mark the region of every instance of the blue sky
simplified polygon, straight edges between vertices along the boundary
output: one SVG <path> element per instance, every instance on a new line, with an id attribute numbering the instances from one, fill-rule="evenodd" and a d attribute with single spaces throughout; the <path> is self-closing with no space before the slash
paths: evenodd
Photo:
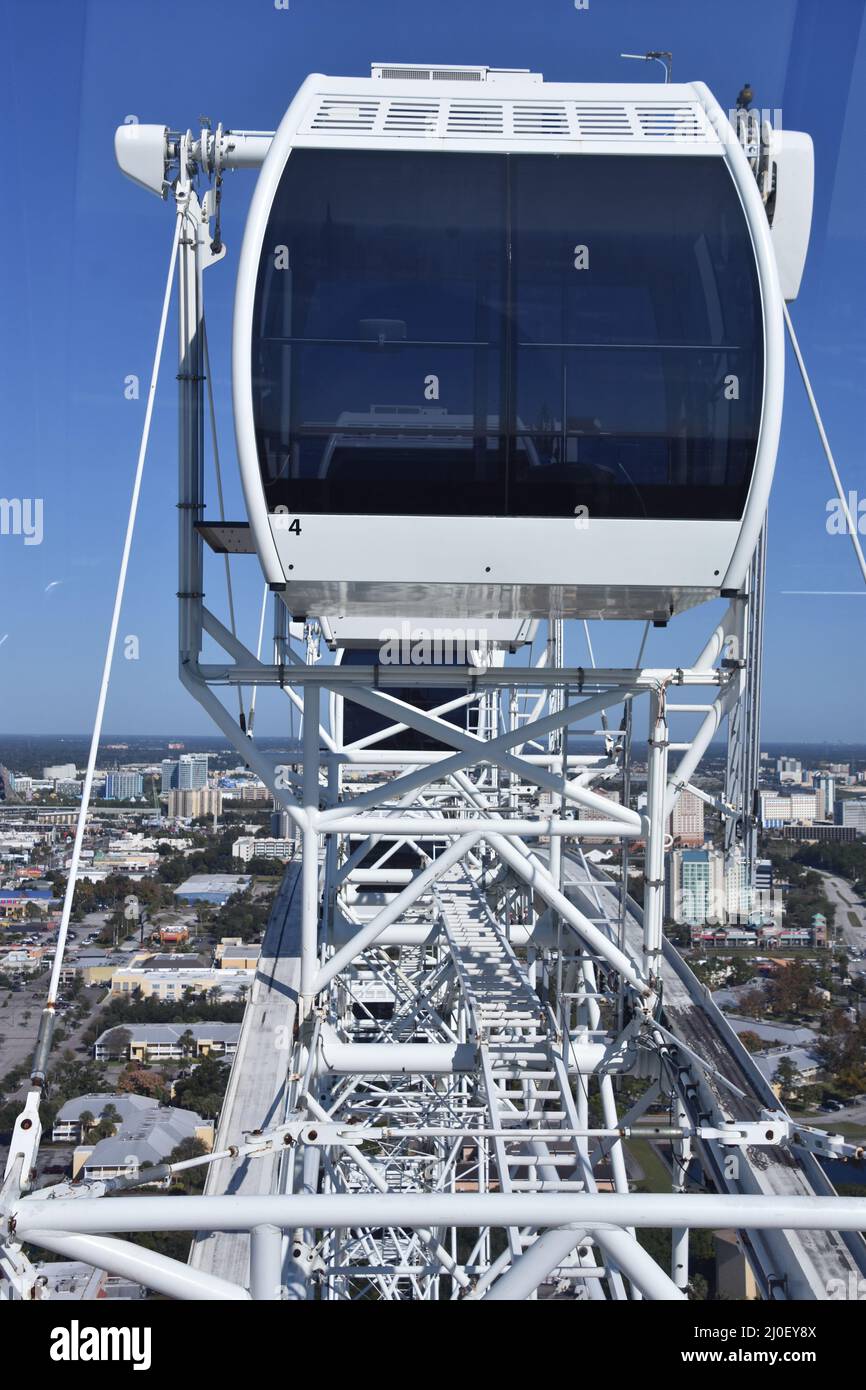
<path id="1" fill-rule="evenodd" d="M 172 227 L 169 209 L 120 177 L 113 159 L 113 130 L 125 117 L 195 128 L 203 114 L 239 129 L 274 128 L 303 77 L 312 70 L 364 75 L 371 61 L 469 62 L 539 68 L 549 80 L 651 80 L 661 69 L 624 63 L 620 51 L 673 50 L 675 79 L 703 79 L 727 109 L 747 79 L 760 107 L 781 108 L 785 126 L 812 132 L 818 173 L 813 238 L 804 286 L 792 311 L 844 481 L 866 499 L 863 432 L 866 401 L 866 182 L 862 177 L 866 103 L 866 31 L 863 1 L 653 0 L 590 0 L 587 11 L 563 0 L 291 0 L 287 12 L 268 0 L 2 0 L 0 111 L 4 135 L 5 205 L 0 230 L 2 321 L 0 496 L 44 498 L 44 540 L 28 548 L 21 537 L 0 536 L 0 732 L 76 732 L 90 728 L 144 405 L 123 399 L 127 374 L 148 378 Z M 830 479 L 790 357 L 786 414 L 770 518 L 764 737 L 770 739 L 866 740 L 866 598 L 848 539 L 825 530 Z M 174 339 L 169 337 L 121 632 L 139 637 L 140 660 L 117 659 L 105 725 L 107 732 L 208 732 L 210 724 L 176 680 Z M 209 327 L 229 514 L 242 515 L 232 442 L 228 344 L 236 256 L 255 175 L 236 172 L 227 179 L 223 230 L 230 256 L 207 277 Z M 689 662 L 700 646 L 713 612 L 706 607 L 653 634 L 646 658 L 654 664 Z M 633 625 L 593 625 L 598 662 L 617 665 L 635 655 L 638 634 Z M 254 642 L 260 594 L 258 566 L 250 559 L 237 567 L 240 625 Z M 260 731 L 278 732 L 277 710 L 262 701 Z M 855 591 L 851 596 L 794 596 L 801 589 Z M 576 644 L 567 656 L 583 662 L 586 653 Z"/>

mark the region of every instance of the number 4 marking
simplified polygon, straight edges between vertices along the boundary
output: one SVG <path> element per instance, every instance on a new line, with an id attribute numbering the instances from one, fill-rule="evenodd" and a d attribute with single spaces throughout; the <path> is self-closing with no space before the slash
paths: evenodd
<path id="1" fill-rule="evenodd" d="M 280 504 L 275 509 L 275 525 L 276 529 L 291 532 L 297 535 L 301 535 L 301 526 L 299 518 L 289 519 L 289 509 L 284 504 Z"/>

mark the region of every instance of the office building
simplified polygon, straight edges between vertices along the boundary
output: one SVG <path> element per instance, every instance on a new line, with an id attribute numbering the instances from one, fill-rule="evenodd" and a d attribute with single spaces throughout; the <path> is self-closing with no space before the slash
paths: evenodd
<path id="1" fill-rule="evenodd" d="M 833 821 L 835 811 L 835 778 L 831 775 L 822 773 L 816 778 L 816 789 L 818 801 L 818 818 L 822 820 Z"/>
<path id="2" fill-rule="evenodd" d="M 780 828 L 781 838 L 809 843 L 826 841 L 840 843 L 845 842 L 849 843 L 855 842 L 860 832 L 852 825 L 848 826 L 828 823 L 820 823 L 812 826 L 792 825 L 785 825 Z"/>
<path id="3" fill-rule="evenodd" d="M 237 781 L 225 788 L 225 795 L 227 799 L 245 802 L 255 802 L 272 800 L 271 792 L 265 784 L 257 779 L 248 779 L 243 781 Z"/>
<path id="4" fill-rule="evenodd" d="M 672 838 L 682 844 L 695 845 L 702 845 L 704 840 L 705 818 L 705 802 L 688 789 L 683 789 L 671 814 L 669 827 Z"/>
<path id="5" fill-rule="evenodd" d="M 790 757 L 782 757 L 777 760 L 777 774 L 780 784 L 798 784 L 802 783 L 803 769 L 800 760 Z"/>
<path id="6" fill-rule="evenodd" d="M 253 982 L 254 972 L 248 969 L 224 968 L 197 963 L 195 956 L 175 955 L 152 955 L 145 952 L 134 957 L 130 963 L 117 969 L 111 979 L 111 993 L 115 995 L 132 996 L 143 999 L 152 998 L 166 1002 L 176 1002 L 188 994 L 215 993 L 215 997 L 236 998 L 247 993 Z"/>
<path id="7" fill-rule="evenodd" d="M 610 818 L 603 810 L 579 805 L 578 812 L 578 819 L 582 821 L 603 821 Z M 596 795 L 619 805 L 621 798 L 618 791 L 608 791 L 597 787 L 592 789 Z M 551 814 L 558 814 L 558 804 L 552 797 L 549 802 L 549 809 Z"/>
<path id="8" fill-rule="evenodd" d="M 103 795 L 103 800 L 128 800 L 143 796 L 143 778 L 141 774 L 133 772 L 112 772 L 107 775 Z"/>
<path id="9" fill-rule="evenodd" d="M 294 838 L 295 826 L 288 812 L 284 810 L 276 810 L 270 815 L 270 836 L 276 839 L 287 840 Z"/>
<path id="10" fill-rule="evenodd" d="M 208 784 L 208 772 L 209 754 L 182 754 L 177 761 L 166 759 L 161 762 L 161 791 L 164 795 L 174 789 L 185 791 L 193 791 L 205 788 Z"/>
<path id="11" fill-rule="evenodd" d="M 47 781 L 55 781 L 59 779 L 75 779 L 77 771 L 75 762 L 58 765 L 54 765 L 43 767 L 43 779 Z"/>
<path id="12" fill-rule="evenodd" d="M 208 754 L 182 754 L 179 759 L 178 766 L 178 778 L 177 785 L 179 790 L 196 790 L 206 787 L 208 783 Z"/>
<path id="13" fill-rule="evenodd" d="M 59 797 L 74 799 L 79 799 L 82 792 L 82 781 L 79 779 L 58 779 L 55 785 L 55 791 Z"/>
<path id="14" fill-rule="evenodd" d="M 675 849 L 669 854 L 666 866 L 665 909 L 666 916 L 676 922 L 698 925 L 736 921 L 749 918 L 752 906 L 752 896 L 745 859 L 739 854 L 732 854 L 726 863 L 724 852 L 709 847 L 704 849 Z"/>
<path id="15" fill-rule="evenodd" d="M 783 826 L 789 824 L 804 824 L 811 825 L 818 817 L 818 799 L 816 791 L 806 791 L 792 790 L 786 793 L 760 792 L 761 820 L 764 826 L 770 828 Z"/>
<path id="16" fill-rule="evenodd" d="M 244 836 L 234 841 L 232 847 L 232 856 L 241 860 L 245 863 L 254 858 L 263 858 L 289 861 L 295 854 L 295 839 L 258 836 Z"/>
<path id="17" fill-rule="evenodd" d="M 773 870 L 772 861 L 768 859 L 757 859 L 755 869 L 755 887 L 757 892 L 762 893 L 771 891 L 773 886 Z"/>

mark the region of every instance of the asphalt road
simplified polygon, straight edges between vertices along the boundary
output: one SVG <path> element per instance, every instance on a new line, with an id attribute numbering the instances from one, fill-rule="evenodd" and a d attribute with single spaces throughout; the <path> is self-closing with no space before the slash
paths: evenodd
<path id="1" fill-rule="evenodd" d="M 836 909 L 836 925 L 847 945 L 858 950 L 866 949 L 866 907 L 855 895 L 852 884 L 847 880 L 818 869 L 823 880 L 827 896 Z M 857 927 L 849 919 L 849 913 L 857 919 Z"/>

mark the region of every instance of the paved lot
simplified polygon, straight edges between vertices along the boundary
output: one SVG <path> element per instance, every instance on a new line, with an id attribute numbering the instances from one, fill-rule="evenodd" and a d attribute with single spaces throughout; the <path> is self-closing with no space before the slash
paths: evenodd
<path id="1" fill-rule="evenodd" d="M 28 1064 L 33 1053 L 39 1021 L 39 1017 L 47 987 L 47 973 L 34 980 L 21 977 L 21 988 L 14 992 L 0 990 L 0 1076 L 23 1063 Z"/>
<path id="2" fill-rule="evenodd" d="M 818 870 L 824 882 L 825 890 L 829 899 L 836 909 L 836 926 L 847 944 L 858 949 L 866 949 L 866 908 L 854 892 L 853 885 L 846 879 Z M 851 915 L 857 920 L 857 927 L 850 919 Z"/>

